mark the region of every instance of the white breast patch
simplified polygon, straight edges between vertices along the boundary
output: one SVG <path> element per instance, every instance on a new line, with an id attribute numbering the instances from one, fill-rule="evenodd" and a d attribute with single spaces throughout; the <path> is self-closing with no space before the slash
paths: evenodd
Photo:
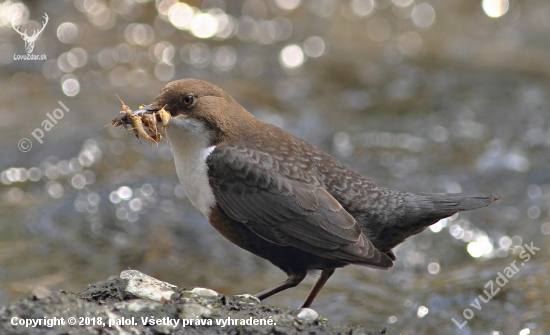
<path id="1" fill-rule="evenodd" d="M 206 159 L 212 152 L 216 146 L 209 146 L 209 140 L 208 133 L 205 132 L 204 126 L 197 121 L 181 118 L 175 118 L 169 124 L 167 130 L 167 135 L 174 157 L 176 172 L 188 198 L 195 208 L 197 208 L 208 220 L 212 207 L 216 201 L 208 179 Z"/>

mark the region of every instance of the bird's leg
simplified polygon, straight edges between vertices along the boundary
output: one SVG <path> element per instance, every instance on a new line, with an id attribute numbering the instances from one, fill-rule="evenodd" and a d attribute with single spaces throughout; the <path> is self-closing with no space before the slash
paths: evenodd
<path id="1" fill-rule="evenodd" d="M 323 269 L 319 278 L 312 289 L 304 303 L 303 302 L 302 308 L 309 308 L 311 305 L 316 296 L 321 290 L 324 285 L 333 273 L 334 273 L 335 269 L 325 269 L 324 271 Z"/>
<path id="2" fill-rule="evenodd" d="M 290 273 L 288 279 L 263 291 L 259 293 L 254 295 L 254 296 L 260 300 L 262 300 L 271 296 L 286 289 L 297 286 L 306 276 L 306 273 Z"/>

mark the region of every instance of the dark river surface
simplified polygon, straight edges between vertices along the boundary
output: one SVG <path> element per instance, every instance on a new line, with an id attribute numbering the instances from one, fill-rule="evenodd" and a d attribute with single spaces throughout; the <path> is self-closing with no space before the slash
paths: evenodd
<path id="1" fill-rule="evenodd" d="M 179 286 L 205 286 L 229 295 L 255 293 L 286 278 L 279 269 L 229 243 L 190 205 L 177 179 L 169 146 L 164 142 L 157 147 L 137 140 L 127 131 L 103 127 L 121 108 L 116 93 L 131 107 L 151 103 L 164 83 L 189 76 L 217 83 L 257 117 L 277 125 L 313 143 L 383 186 L 414 192 L 474 192 L 501 195 L 503 199 L 489 207 L 445 219 L 396 248 L 397 262 L 388 272 L 352 266 L 337 270 L 311 307 L 335 324 L 358 324 L 377 329 L 387 327 L 389 334 L 550 334 L 550 80 L 550 1 L 466 0 L 305 0 L 191 1 L 186 4 L 170 0 L 70 1 L 0 1 L 0 305 L 28 295 L 37 286 L 81 292 L 86 286 L 130 267 Z M 314 282 L 311 277 L 298 286 L 266 300 L 270 305 L 299 307 Z M 29 35 L 43 27 L 45 12 L 49 18 L 31 53 L 48 60 L 23 60 L 25 42 L 12 26 Z"/>

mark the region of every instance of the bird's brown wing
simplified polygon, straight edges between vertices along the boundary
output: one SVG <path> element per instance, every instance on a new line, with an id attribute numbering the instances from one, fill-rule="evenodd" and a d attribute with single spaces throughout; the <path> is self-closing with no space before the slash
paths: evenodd
<path id="1" fill-rule="evenodd" d="M 217 205 L 231 218 L 244 224 L 261 237 L 275 244 L 294 247 L 325 258 L 362 265 L 383 268 L 391 267 L 393 262 L 387 255 L 377 250 L 363 233 L 355 220 L 327 190 L 320 185 L 302 183 L 288 178 L 279 173 L 279 162 L 267 154 L 259 151 L 243 147 L 222 146 L 215 149 L 207 159 L 209 180 L 217 201 Z"/>

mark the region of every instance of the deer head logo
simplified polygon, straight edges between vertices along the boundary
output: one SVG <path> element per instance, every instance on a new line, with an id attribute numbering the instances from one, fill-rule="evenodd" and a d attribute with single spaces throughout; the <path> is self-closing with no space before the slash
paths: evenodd
<path id="1" fill-rule="evenodd" d="M 19 33 L 25 42 L 25 47 L 26 51 L 28 54 L 32 53 L 33 49 L 34 49 L 35 43 L 38 37 L 42 32 L 47 24 L 49 19 L 48 15 L 45 12 L 44 17 L 45 21 L 43 21 L 43 25 L 41 29 L 39 31 L 35 30 L 32 36 L 28 36 L 26 32 L 27 31 L 26 29 L 23 33 L 14 25 L 12 20 L 12 26 L 15 31 Z"/>

